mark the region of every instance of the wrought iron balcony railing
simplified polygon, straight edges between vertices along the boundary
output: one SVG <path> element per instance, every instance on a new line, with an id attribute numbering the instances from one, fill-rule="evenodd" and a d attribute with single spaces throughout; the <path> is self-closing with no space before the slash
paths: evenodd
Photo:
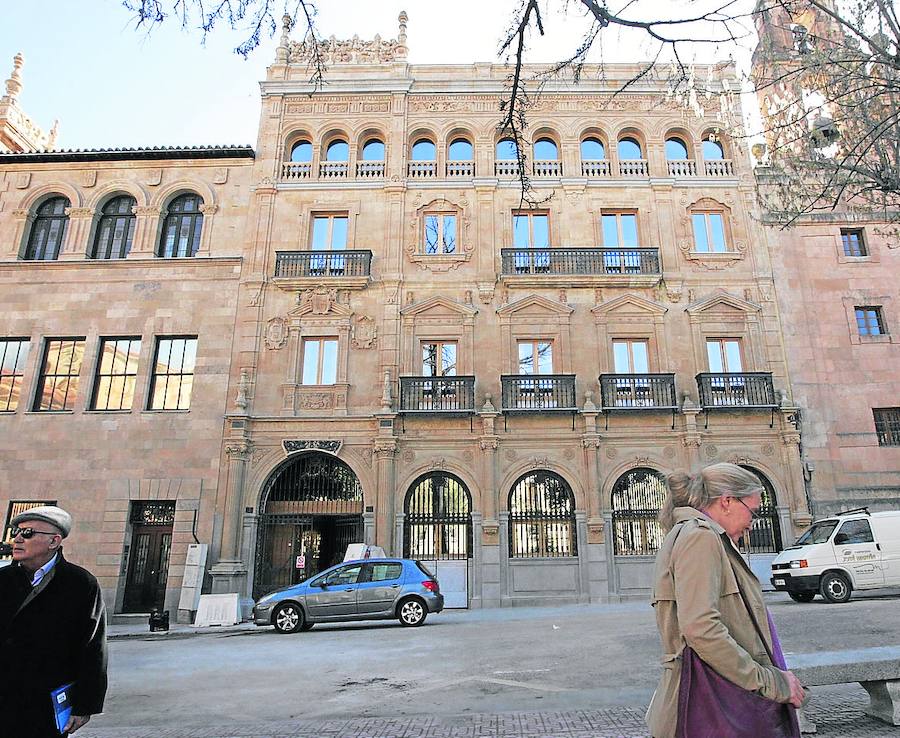
<path id="1" fill-rule="evenodd" d="M 501 268 L 504 275 L 658 275 L 660 271 L 659 254 L 656 248 L 611 249 L 603 248 L 551 248 L 533 249 L 503 248 L 501 252 Z"/>
<path id="2" fill-rule="evenodd" d="M 701 405 L 705 410 L 720 408 L 775 408 L 777 405 L 771 372 L 745 372 L 743 373 L 701 373 L 696 375 Z"/>
<path id="3" fill-rule="evenodd" d="M 501 408 L 503 412 L 531 412 L 536 413 L 562 411 L 573 412 L 577 410 L 575 395 L 575 375 L 501 375 Z"/>
<path id="4" fill-rule="evenodd" d="M 411 376 L 400 378 L 400 404 L 399 409 L 401 413 L 440 414 L 464 414 L 473 413 L 475 409 L 475 376 Z"/>
<path id="5" fill-rule="evenodd" d="M 337 251 L 318 250 L 312 251 L 276 252 L 275 277 L 282 278 L 327 277 L 370 277 L 372 252 L 368 250 L 357 250 Z"/>
<path id="6" fill-rule="evenodd" d="M 604 374 L 599 377 L 603 410 L 673 410 L 677 408 L 674 374 L 664 373 L 646 374 Z"/>

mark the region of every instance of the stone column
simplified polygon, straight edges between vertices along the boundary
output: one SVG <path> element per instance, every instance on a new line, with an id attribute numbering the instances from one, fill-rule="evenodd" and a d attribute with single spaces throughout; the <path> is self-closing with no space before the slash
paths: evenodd
<path id="1" fill-rule="evenodd" d="M 83 207 L 68 207 L 65 212 L 69 220 L 67 225 L 63 243 L 60 250 L 59 260 L 78 260 L 85 259 L 90 246 L 88 242 L 94 213 L 92 209 Z"/>
<path id="2" fill-rule="evenodd" d="M 700 447 L 702 440 L 700 432 L 697 423 L 697 418 L 702 409 L 692 403 L 689 398 L 685 398 L 682 409 L 682 415 L 684 419 L 684 434 L 682 438 L 682 442 L 688 451 L 688 456 L 689 468 L 697 468 L 700 464 Z"/>
<path id="3" fill-rule="evenodd" d="M 578 601 L 584 603 L 590 602 L 591 593 L 590 588 L 589 565 L 588 539 L 587 530 L 587 516 L 585 512 L 576 510 L 575 517 L 577 554 L 579 567 L 579 574 Z"/>
<path id="4" fill-rule="evenodd" d="M 471 578 L 472 588 L 470 595 L 470 608 L 482 607 L 483 587 L 483 518 L 480 512 L 474 511 L 470 514 L 472 518 L 472 538 L 473 546 L 471 563 L 472 569 L 472 574 Z"/>
<path id="5" fill-rule="evenodd" d="M 27 233 L 29 233 L 34 219 L 28 209 L 16 209 L 11 212 L 14 220 L 14 235 L 7 245 L 7 256 L 11 259 L 17 259 L 22 256 L 26 247 L 25 238 Z"/>
<path id="6" fill-rule="evenodd" d="M 507 606 L 511 605 L 509 593 L 509 524 L 508 526 L 509 516 L 508 512 L 504 511 L 499 513 L 499 522 L 498 537 L 499 541 L 500 595 L 500 602 L 501 606 Z"/>
<path id="7" fill-rule="evenodd" d="M 390 437 L 377 437 L 374 444 L 377 473 L 377 482 L 375 516 L 375 544 L 383 547 L 386 552 L 393 552 L 395 543 L 391 525 L 394 519 L 395 473 L 395 457 L 397 446 L 396 438 Z"/>
<path id="8" fill-rule="evenodd" d="M 620 601 L 618 590 L 618 581 L 615 563 L 614 536 L 614 531 L 611 511 L 605 511 L 603 515 L 605 532 L 604 536 L 607 568 L 607 576 L 609 597 L 609 601 L 616 602 Z"/>
<path id="9" fill-rule="evenodd" d="M 375 545 L 375 513 L 366 511 L 363 515 L 364 542 L 368 545 Z"/>
<path id="10" fill-rule="evenodd" d="M 404 537 L 403 535 L 404 531 L 405 515 L 401 512 L 397 512 L 394 517 L 394 541 L 396 542 L 397 550 L 393 555 L 402 556 L 403 554 Z"/>
<path id="11" fill-rule="evenodd" d="M 246 592 L 246 580 L 247 570 L 241 558 L 241 535 L 243 527 L 243 500 L 246 469 L 252 450 L 252 445 L 248 440 L 242 439 L 230 443 L 224 448 L 228 459 L 228 486 L 226 492 L 226 508 L 222 531 L 222 539 L 219 561 L 209 570 L 213 580 L 212 589 L 214 593 Z"/>
<path id="12" fill-rule="evenodd" d="M 800 452 L 801 435 L 799 429 L 799 408 L 785 406 L 780 409 L 780 429 L 782 465 L 788 473 L 787 478 L 789 499 L 781 500 L 782 504 L 789 505 L 792 519 L 791 534 L 785 541 L 792 541 L 796 534 L 800 530 L 808 526 L 812 520 L 806 495 L 805 481 L 803 477 L 803 464 Z"/>
<path id="13" fill-rule="evenodd" d="M 127 258 L 152 258 L 156 252 L 156 240 L 161 216 L 161 212 L 157 207 L 141 206 L 134 206 L 131 211 L 136 215 L 135 228 L 132 240 L 132 247 Z"/>

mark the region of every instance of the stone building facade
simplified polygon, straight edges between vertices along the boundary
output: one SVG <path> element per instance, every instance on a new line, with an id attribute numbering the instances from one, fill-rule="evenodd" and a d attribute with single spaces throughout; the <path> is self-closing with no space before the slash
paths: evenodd
<path id="1" fill-rule="evenodd" d="M 31 343 L 19 380 L 19 404 L 1 415 L 3 465 L 0 503 L 53 499 L 72 508 L 80 526 L 71 551 L 98 572 L 110 602 L 120 612 L 132 601 L 135 532 L 169 513 L 141 501 L 169 502 L 171 532 L 164 605 L 175 608 L 188 542 L 209 543 L 208 590 L 252 596 L 311 574 L 339 558 L 346 543 L 363 542 L 430 562 L 454 604 L 473 606 L 600 601 L 646 596 L 659 533 L 654 521 L 665 473 L 726 459 L 752 468 L 766 482 L 768 518 L 751 543 L 765 555 L 810 521 L 772 265 L 753 218 L 754 180 L 746 152 L 719 136 L 716 118 L 694 119 L 666 102 L 664 86 L 648 81 L 613 99 L 610 86 L 636 69 L 614 67 L 610 81 L 550 82 L 530 112 L 526 154 L 537 205 L 523 203 L 509 144 L 495 129 L 507 69 L 496 65 L 416 66 L 406 62 L 405 15 L 396 40 L 329 42 L 327 90 L 310 88 L 304 48 L 285 33 L 263 85 L 257 148 L 0 155 L 0 227 L 8 247 L 0 272 L 9 309 L 2 336 Z M 84 337 L 79 393 L 70 410 L 42 411 L 50 339 Z M 131 410 L 94 410 L 105 338 L 141 338 L 134 373 L 123 358 L 119 375 L 134 374 Z M 90 258 L 106 204 L 120 194 L 134 198 L 134 242 L 126 258 Z M 153 409 L 162 376 L 183 384 L 188 371 L 158 358 L 167 341 L 196 337 L 191 404 Z M 168 259 L 169 217 L 186 218 L 185 194 L 204 217 L 196 251 Z M 59 259 L 37 261 L 33 236 L 41 218 L 68 218 Z M 56 196 L 69 199 L 61 215 L 40 208 Z"/>
<path id="2" fill-rule="evenodd" d="M 803 466 L 814 514 L 820 516 L 862 506 L 877 509 L 897 509 L 900 503 L 900 345 L 897 341 L 900 255 L 897 227 L 883 218 L 873 218 L 845 204 L 833 210 L 800 217 L 788 230 L 773 225 L 765 231 L 769 241 L 794 401 L 802 413 Z M 761 109 L 767 110 L 765 95 L 781 94 L 788 99 L 805 99 L 808 95 L 786 71 L 803 62 L 797 45 L 811 39 L 842 39 L 842 34 L 828 15 L 809 7 L 804 14 L 791 18 L 782 7 L 757 12 L 757 29 L 761 41 L 753 55 L 754 73 L 759 80 L 786 79 L 790 87 L 764 86 L 761 95 Z M 773 173 L 763 165 L 757 171 L 759 188 L 764 194 L 773 183 Z M 762 213 L 763 220 L 774 220 L 770 214 Z"/>

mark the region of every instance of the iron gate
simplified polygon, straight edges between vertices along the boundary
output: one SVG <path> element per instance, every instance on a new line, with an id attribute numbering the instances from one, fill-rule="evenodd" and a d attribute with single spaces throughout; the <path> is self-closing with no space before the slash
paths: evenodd
<path id="1" fill-rule="evenodd" d="M 404 557 L 433 560 L 444 559 L 467 559 L 472 557 L 472 531 L 471 500 L 469 492 L 465 485 L 455 477 L 441 472 L 432 472 L 421 477 L 411 486 L 406 496 L 404 507 Z"/>
<path id="2" fill-rule="evenodd" d="M 509 495 L 509 557 L 514 558 L 547 557 L 572 557 L 577 555 L 574 496 L 568 484 L 560 476 L 548 471 L 537 471 L 519 478 Z"/>
<path id="3" fill-rule="evenodd" d="M 761 495 L 761 503 L 754 521 L 749 532 L 749 553 L 779 553 L 783 547 L 779 520 L 776 506 L 777 502 L 774 488 L 770 482 L 762 473 L 751 467 L 742 465 L 743 468 L 752 473 L 759 479 L 763 487 L 763 491 Z"/>
<path id="4" fill-rule="evenodd" d="M 655 470 L 647 468 L 636 468 L 628 471 L 617 480 L 613 488 L 611 498 L 614 551 L 616 555 L 652 555 L 657 551 L 662 540 L 663 536 L 657 517 L 666 495 L 666 488 L 663 478 Z"/>

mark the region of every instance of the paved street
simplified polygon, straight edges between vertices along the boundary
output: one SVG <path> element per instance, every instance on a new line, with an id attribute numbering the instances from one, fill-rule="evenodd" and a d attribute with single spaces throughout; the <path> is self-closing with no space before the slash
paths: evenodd
<path id="1" fill-rule="evenodd" d="M 428 738 L 645 736 L 642 715 L 657 680 L 658 643 L 651 608 L 645 603 L 626 604 L 447 612 L 431 618 L 422 629 L 403 629 L 394 622 L 320 626 L 303 635 L 279 636 L 270 629 L 243 629 L 184 638 L 133 637 L 111 643 L 111 686 L 106 714 L 94 719 L 79 738 L 200 738 L 348 736 L 354 738 Z M 779 594 L 767 595 L 786 650 L 797 653 L 900 644 L 899 594 L 855 598 L 847 605 L 797 604 Z M 815 689 L 810 714 L 824 736 L 900 736 L 900 731 L 862 716 L 866 693 L 856 684 Z"/>

